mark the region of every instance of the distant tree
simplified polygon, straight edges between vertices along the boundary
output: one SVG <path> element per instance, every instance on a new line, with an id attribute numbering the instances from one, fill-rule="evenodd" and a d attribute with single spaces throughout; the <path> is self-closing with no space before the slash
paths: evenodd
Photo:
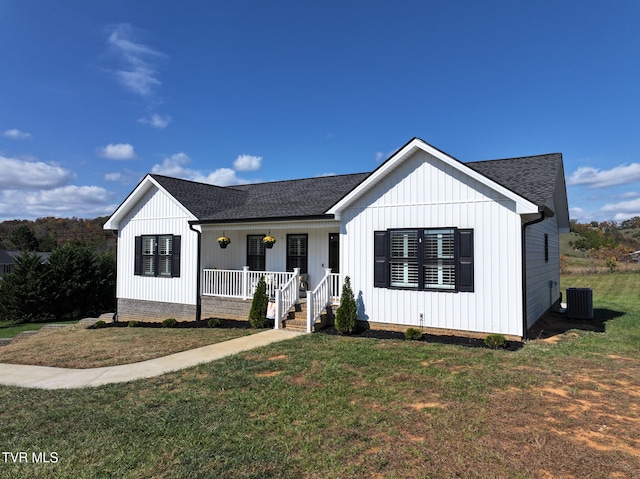
<path id="1" fill-rule="evenodd" d="M 38 241 L 30 227 L 26 224 L 20 224 L 13 230 L 9 236 L 9 240 L 15 249 L 22 251 L 38 251 Z"/>
<path id="2" fill-rule="evenodd" d="M 94 295 L 95 301 L 96 312 L 101 313 L 108 312 L 112 312 L 116 310 L 116 257 L 114 253 L 108 251 L 97 256 L 95 260 L 94 285 L 95 291 Z"/>
<path id="3" fill-rule="evenodd" d="M 13 272 L 0 280 L 0 319 L 7 321 L 12 321 L 18 323 L 33 322 L 48 319 L 47 311 L 49 306 L 46 296 L 46 290 L 45 275 L 47 266 L 43 262 L 40 256 L 34 253 L 25 251 L 16 259 Z"/>
<path id="4" fill-rule="evenodd" d="M 50 255 L 47 276 L 47 297 L 50 303 L 50 309 L 57 321 L 67 317 L 83 317 L 96 310 L 97 279 L 96 281 L 97 265 L 96 256 L 92 248 L 79 242 L 70 242 L 54 250 Z"/>
<path id="5" fill-rule="evenodd" d="M 630 218 L 621 222 L 619 228 L 620 229 L 627 229 L 640 228 L 640 216 L 637 216 Z"/>

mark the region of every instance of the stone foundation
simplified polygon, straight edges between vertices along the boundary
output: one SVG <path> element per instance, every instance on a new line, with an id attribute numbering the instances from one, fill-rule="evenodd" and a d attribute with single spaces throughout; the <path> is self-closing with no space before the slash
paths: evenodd
<path id="1" fill-rule="evenodd" d="M 117 298 L 118 321 L 130 321 L 135 320 L 140 321 L 151 322 L 155 321 L 160 322 L 168 318 L 174 318 L 179 321 L 194 321 L 196 317 L 196 306 L 192 305 L 131 299 Z"/>
<path id="2" fill-rule="evenodd" d="M 250 299 L 244 300 L 233 298 L 228 298 L 208 296 L 203 296 L 201 302 L 202 318 L 217 317 L 217 318 L 226 319 L 241 320 L 248 321 L 252 300 Z"/>

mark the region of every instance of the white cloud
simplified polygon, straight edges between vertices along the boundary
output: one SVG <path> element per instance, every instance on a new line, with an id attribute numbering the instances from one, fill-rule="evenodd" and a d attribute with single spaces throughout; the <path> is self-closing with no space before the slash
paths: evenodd
<path id="1" fill-rule="evenodd" d="M 57 165 L 36 161 L 30 161 L 14 158 L 9 158 L 0 156 L 0 169 L 3 173 L 0 176 L 0 188 L 12 189 L 13 190 L 19 189 L 21 190 L 35 188 L 49 189 L 58 187 L 66 184 L 74 179 L 75 175 L 69 171 Z"/>
<path id="2" fill-rule="evenodd" d="M 610 203 L 606 204 L 602 207 L 600 211 L 606 213 L 614 213 L 614 219 L 618 220 L 625 219 L 636 216 L 640 216 L 640 198 L 636 198 L 636 199 L 624 201 L 616 203 Z"/>
<path id="3" fill-rule="evenodd" d="M 124 185 L 136 184 L 135 183 L 139 182 L 143 175 L 139 172 L 127 169 L 122 170 L 122 171 L 105 174 L 104 181 L 117 182 Z"/>
<path id="4" fill-rule="evenodd" d="M 10 129 L 5 131 L 4 130 L 3 136 L 9 138 L 19 140 L 27 139 L 31 138 L 31 134 L 17 129 Z"/>
<path id="5" fill-rule="evenodd" d="M 228 168 L 220 168 L 206 176 L 198 174 L 193 179 L 196 181 L 207 183 L 219 186 L 228 186 L 248 183 L 248 181 L 238 177 L 235 170 Z"/>
<path id="6" fill-rule="evenodd" d="M 182 178 L 191 180 L 194 173 L 191 169 L 185 167 L 192 161 L 187 154 L 180 152 L 164 159 L 162 163 L 153 166 L 151 172 L 157 174 Z"/>
<path id="7" fill-rule="evenodd" d="M 137 120 L 139 123 L 151 126 L 155 128 L 162 129 L 166 128 L 171 122 L 171 116 L 167 115 L 162 116 L 158 114 L 152 114 L 151 116 L 144 118 L 140 118 Z"/>
<path id="8" fill-rule="evenodd" d="M 387 157 L 385 153 L 379 151 L 375 153 L 375 160 L 377 163 L 382 161 L 386 159 Z"/>
<path id="9" fill-rule="evenodd" d="M 233 164 L 235 170 L 240 171 L 256 171 L 260 169 L 262 164 L 262 157 L 243 154 L 244 155 L 239 155 Z"/>
<path id="10" fill-rule="evenodd" d="M 162 163 L 153 166 L 151 172 L 157 174 L 181 178 L 204 183 L 212 184 L 220 186 L 226 186 L 250 183 L 248 180 L 238 177 L 236 170 L 229 168 L 220 168 L 208 174 L 200 171 L 194 170 L 188 167 L 191 162 L 190 158 L 186 153 L 181 152 L 162 159 Z"/>
<path id="11" fill-rule="evenodd" d="M 115 73 L 115 77 L 124 88 L 133 93 L 143 96 L 150 96 L 161 83 L 158 77 L 157 62 L 167 56 L 142 42 L 137 41 L 136 37 L 140 36 L 143 32 L 126 23 L 122 23 L 115 26 L 108 37 L 108 43 L 111 48 L 118 55 L 120 62 L 120 67 Z"/>
<path id="12" fill-rule="evenodd" d="M 137 156 L 132 145 L 127 143 L 120 143 L 118 144 L 109 144 L 106 146 L 97 148 L 97 154 L 102 157 L 107 159 L 116 160 L 131 160 L 136 158 Z"/>
<path id="13" fill-rule="evenodd" d="M 586 185 L 591 188 L 600 188 L 628 184 L 640 181 L 640 163 L 633 163 L 629 165 L 620 165 L 608 170 L 602 170 L 591 167 L 581 167 L 572 173 L 567 182 L 570 185 Z"/>
<path id="14" fill-rule="evenodd" d="M 108 191 L 103 188 L 95 186 L 81 186 L 67 185 L 55 189 L 26 191 L 8 190 L 0 191 L 0 218 L 34 218 L 46 216 L 64 216 L 93 217 L 111 214 L 118 205 L 109 203 L 110 195 Z"/>

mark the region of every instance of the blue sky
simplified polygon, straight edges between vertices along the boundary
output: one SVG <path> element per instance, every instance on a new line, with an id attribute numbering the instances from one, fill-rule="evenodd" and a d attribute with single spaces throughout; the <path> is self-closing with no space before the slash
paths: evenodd
<path id="1" fill-rule="evenodd" d="M 417 136 L 463 162 L 563 152 L 571 217 L 579 221 L 623 220 L 640 214 L 640 2 L 633 0 L 599 1 L 374 1 L 138 1 L 0 0 L 0 193 L 0 220 L 51 216 L 91 218 L 110 214 L 147 172 L 154 172 L 222 185 L 370 171 L 411 138 Z"/>

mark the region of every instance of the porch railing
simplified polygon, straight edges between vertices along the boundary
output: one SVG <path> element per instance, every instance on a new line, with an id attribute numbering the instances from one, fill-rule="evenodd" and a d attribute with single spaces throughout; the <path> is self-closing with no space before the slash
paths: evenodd
<path id="1" fill-rule="evenodd" d="M 269 298 L 274 297 L 277 290 L 278 290 L 296 276 L 295 272 L 282 272 L 250 271 L 248 266 L 244 266 L 242 270 L 233 270 L 203 269 L 202 276 L 202 295 L 247 299 L 252 298 L 257 284 L 261 276 L 264 276 L 267 289 L 266 293 Z"/>
<path id="2" fill-rule="evenodd" d="M 299 282 L 300 274 L 300 268 L 294 268 L 294 276 L 284 285 L 279 289 L 275 291 L 275 308 L 274 329 L 280 329 L 281 322 L 288 313 L 291 308 L 299 301 L 299 296 L 300 286 Z"/>
<path id="3" fill-rule="evenodd" d="M 331 269 L 326 269 L 324 278 L 320 282 L 314 290 L 307 294 L 307 332 L 312 332 L 313 325 L 320 316 L 325 308 L 330 305 L 339 303 L 340 293 L 340 281 L 339 274 L 335 273 L 331 273 Z"/>

